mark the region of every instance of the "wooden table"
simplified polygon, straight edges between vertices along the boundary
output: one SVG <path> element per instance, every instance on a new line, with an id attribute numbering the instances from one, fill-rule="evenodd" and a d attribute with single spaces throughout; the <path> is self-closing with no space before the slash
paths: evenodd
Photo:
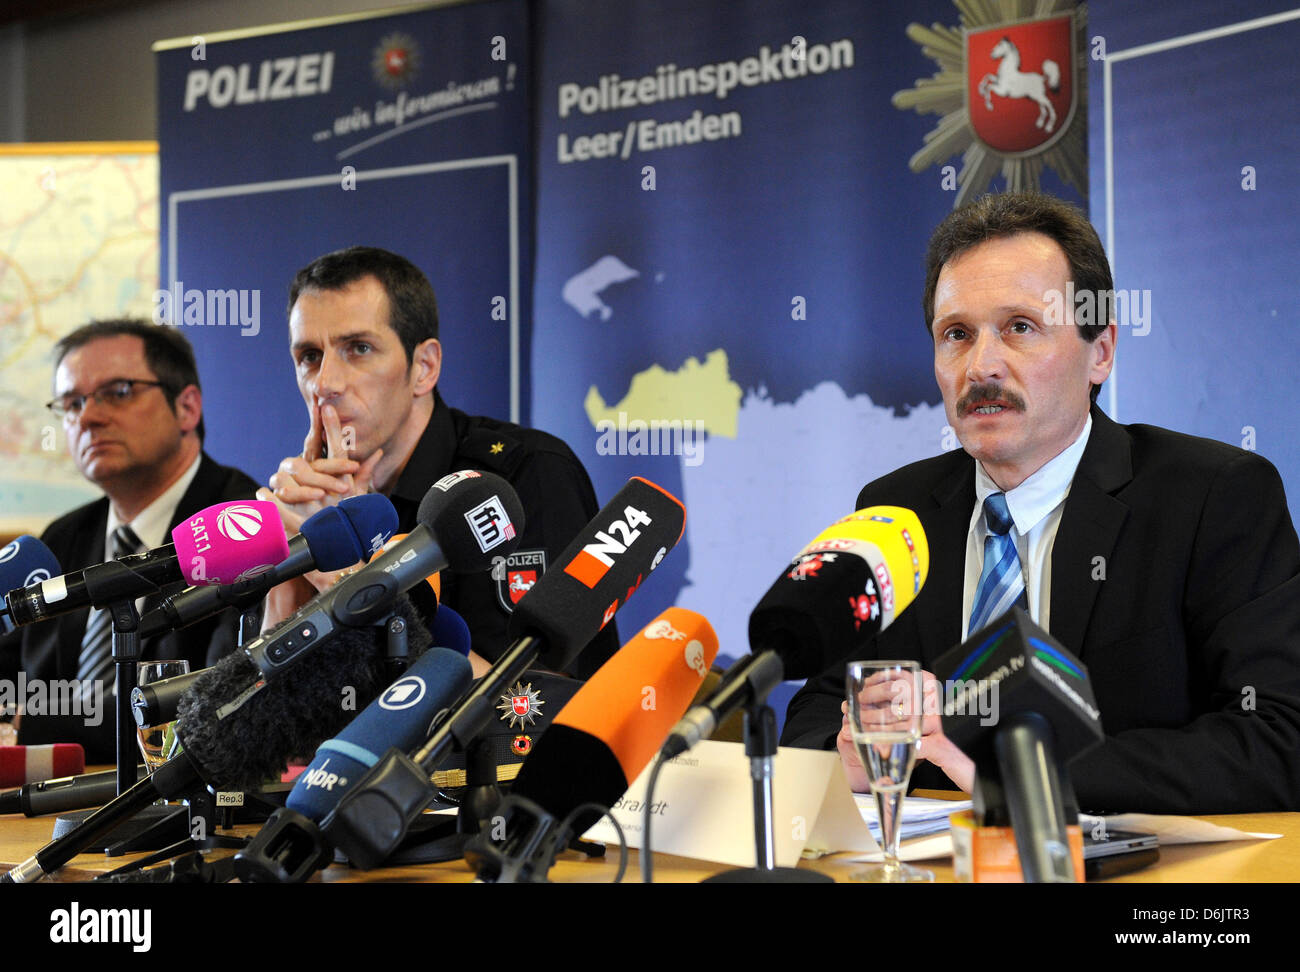
<path id="1" fill-rule="evenodd" d="M 1246 831 L 1284 834 L 1280 839 L 1161 846 L 1158 865 L 1110 880 L 1117 882 L 1175 883 L 1300 882 L 1300 812 L 1204 816 L 1200 819 Z M 341 866 L 332 866 L 313 879 L 328 882 L 405 883 L 468 883 L 475 877 L 463 860 L 441 864 L 395 867 L 363 872 Z M 50 840 L 53 817 L 26 818 L 19 815 L 0 816 L 0 870 L 6 870 L 31 856 Z M 570 851 L 559 860 L 549 876 L 556 882 L 611 882 L 617 870 L 618 850 L 611 846 L 605 860 L 589 859 Z M 657 854 L 654 877 L 657 883 L 693 883 L 727 868 L 722 864 Z M 143 854 L 109 859 L 102 855 L 82 854 L 46 881 L 86 881 Z M 828 874 L 838 882 L 845 882 L 859 865 L 847 859 L 853 855 L 841 854 L 800 865 Z M 951 859 L 937 859 L 920 864 L 935 872 L 937 882 L 953 882 Z M 638 852 L 631 850 L 624 882 L 640 882 Z M 257 832 L 255 826 L 241 826 L 230 833 L 241 835 Z"/>

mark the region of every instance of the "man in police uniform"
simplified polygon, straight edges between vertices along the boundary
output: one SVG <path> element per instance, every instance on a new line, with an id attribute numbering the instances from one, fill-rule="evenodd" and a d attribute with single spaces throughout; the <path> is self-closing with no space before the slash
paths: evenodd
<path id="1" fill-rule="evenodd" d="M 525 509 L 525 528 L 516 552 L 493 574 L 442 574 L 442 600 L 464 616 L 472 634 L 476 676 L 505 651 L 507 622 L 514 605 L 599 509 L 585 468 L 564 442 L 546 433 L 486 417 L 470 416 L 445 404 L 436 388 L 443 362 L 434 289 L 419 269 L 401 256 L 376 248 L 353 247 L 320 257 L 296 274 L 289 291 L 289 328 L 298 384 L 309 412 L 310 428 L 301 455 L 286 458 L 259 496 L 279 502 L 290 525 L 343 497 L 373 490 L 388 495 L 398 511 L 401 531 L 414 529 L 419 503 L 432 483 L 455 469 L 477 468 L 499 474 L 513 485 Z M 301 580 L 276 588 L 268 604 L 268 623 L 287 616 L 330 580 L 317 574 L 311 583 Z M 619 647 L 612 623 L 578 656 L 569 673 L 585 679 Z"/>

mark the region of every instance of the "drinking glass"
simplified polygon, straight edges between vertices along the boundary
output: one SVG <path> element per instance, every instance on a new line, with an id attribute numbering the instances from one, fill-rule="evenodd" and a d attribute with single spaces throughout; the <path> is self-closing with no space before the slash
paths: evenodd
<path id="1" fill-rule="evenodd" d="M 137 731 L 139 744 L 147 769 L 150 774 L 179 751 L 175 730 L 175 721 L 151 727 L 139 727 Z M 147 661 L 137 663 L 137 684 L 141 686 L 190 672 L 188 659 Z"/>
<path id="2" fill-rule="evenodd" d="M 902 806 L 922 733 L 923 711 L 923 679 L 919 663 L 912 661 L 852 661 L 847 665 L 846 684 L 852 736 L 878 806 L 884 863 L 866 865 L 863 870 L 850 875 L 853 880 L 880 883 L 930 882 L 934 880 L 933 872 L 900 862 L 898 852 Z"/>

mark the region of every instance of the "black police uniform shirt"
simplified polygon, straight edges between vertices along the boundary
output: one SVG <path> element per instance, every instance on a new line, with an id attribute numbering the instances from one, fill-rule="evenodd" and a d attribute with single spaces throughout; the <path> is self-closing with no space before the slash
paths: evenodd
<path id="1" fill-rule="evenodd" d="M 410 532 L 418 523 L 416 516 L 421 500 L 434 482 L 453 471 L 476 469 L 499 474 L 515 488 L 524 509 L 525 525 L 521 540 L 511 555 L 496 570 L 465 574 L 443 571 L 440 580 L 443 601 L 464 617 L 471 633 L 473 651 L 493 662 L 508 648 L 507 624 L 514 605 L 555 562 L 576 534 L 591 521 L 599 509 L 589 476 L 578 458 L 561 439 L 544 432 L 487 417 L 470 415 L 446 405 L 436 390 L 433 415 L 390 495 L 398 514 L 400 532 Z M 619 648 L 616 625 L 612 620 L 580 654 L 565 673 L 585 680 Z"/>

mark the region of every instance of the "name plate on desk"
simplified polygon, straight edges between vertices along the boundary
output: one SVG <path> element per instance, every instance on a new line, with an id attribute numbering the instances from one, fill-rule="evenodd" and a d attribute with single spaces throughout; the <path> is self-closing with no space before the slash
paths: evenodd
<path id="1" fill-rule="evenodd" d="M 749 760 L 741 743 L 706 741 L 668 763 L 661 770 L 651 807 L 652 851 L 747 867 L 756 864 L 752 784 Z M 855 804 L 836 752 L 791 748 L 779 749 L 773 764 L 773 832 L 778 866 L 795 866 L 805 848 L 822 853 L 845 850 L 871 852 L 879 849 Z M 643 815 L 649 766 L 611 809 L 623 830 L 629 847 L 641 848 Z M 604 818 L 588 831 L 585 838 L 617 846 L 619 839 L 612 825 Z"/>

